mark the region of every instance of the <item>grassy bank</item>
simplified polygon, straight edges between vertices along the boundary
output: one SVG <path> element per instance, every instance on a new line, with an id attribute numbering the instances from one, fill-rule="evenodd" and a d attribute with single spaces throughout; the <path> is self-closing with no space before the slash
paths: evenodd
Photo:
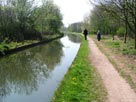
<path id="1" fill-rule="evenodd" d="M 129 42 L 128 40 L 126 44 L 123 42 L 124 41 L 119 39 L 113 40 L 112 41 L 112 37 L 108 36 L 104 36 L 102 40 L 103 40 L 104 44 L 108 47 L 119 53 L 126 55 L 133 56 L 131 55 L 136 55 L 136 50 L 134 48 L 134 39 L 129 38 Z"/>
<path id="2" fill-rule="evenodd" d="M 96 71 L 92 66 L 90 63 L 89 58 L 89 51 L 88 42 L 84 40 L 82 40 L 82 43 L 76 58 L 71 66 L 69 70 L 62 81 L 52 100 L 52 102 L 105 102 L 106 98 L 106 93 L 102 84 L 100 77 Z"/>
<path id="3" fill-rule="evenodd" d="M 41 41 L 37 40 L 25 40 L 22 42 L 8 42 L 10 43 L 2 42 L 0 45 L 0 53 L 4 55 L 5 55 L 4 51 L 5 52 L 9 50 L 14 49 L 25 46 L 33 44 L 44 41 L 50 41 L 48 40 L 53 39 L 59 37 L 59 36 L 63 36 L 63 34 L 60 35 L 58 34 L 54 35 L 48 35 L 43 37 Z"/>
<path id="4" fill-rule="evenodd" d="M 38 40 L 25 40 L 27 41 L 19 42 L 15 42 L 5 43 L 1 43 L 0 46 L 0 52 L 3 52 L 10 49 L 14 49 L 18 47 L 24 46 L 34 43 L 38 42 Z"/>

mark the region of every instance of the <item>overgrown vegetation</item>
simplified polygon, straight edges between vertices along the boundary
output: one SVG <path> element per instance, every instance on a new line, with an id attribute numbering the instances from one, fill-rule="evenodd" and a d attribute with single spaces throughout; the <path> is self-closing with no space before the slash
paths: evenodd
<path id="1" fill-rule="evenodd" d="M 106 99 L 106 93 L 102 84 L 100 77 L 90 63 L 88 56 L 89 54 L 88 42 L 87 42 L 83 40 L 79 51 L 75 60 L 71 66 L 69 70 L 62 81 L 60 86 L 56 92 L 52 100 L 52 102 L 104 102 Z"/>
<path id="2" fill-rule="evenodd" d="M 33 43 L 37 43 L 39 41 L 35 40 L 26 40 L 28 41 L 20 42 L 11 42 L 7 44 L 5 43 L 1 43 L 0 46 L 0 53 L 4 55 L 5 55 L 5 51 L 12 49 L 13 49 L 23 46 L 29 45 Z"/>
<path id="3" fill-rule="evenodd" d="M 3 53 L 4 55 L 4 51 L 15 48 L 19 46 L 22 46 L 30 44 L 35 42 L 34 40 L 38 40 L 36 42 L 38 41 L 45 40 L 51 38 L 52 38 L 61 34 L 60 29 L 62 25 L 62 16 L 60 12 L 60 10 L 58 6 L 54 4 L 52 0 L 41 0 L 37 1 L 41 3 L 42 4 L 37 4 L 36 0 L 0 0 L 0 44 L 0 53 Z"/>
<path id="4" fill-rule="evenodd" d="M 17 42 L 21 42 L 25 40 L 35 39 L 40 40 L 42 40 L 42 37 L 46 35 L 53 35 L 57 33 L 59 33 L 59 29 L 61 28 L 62 24 L 62 16 L 60 12 L 60 10 L 58 6 L 54 4 L 52 0 L 42 0 L 41 2 L 42 3 L 38 5 L 36 1 L 37 0 L 0 0 L 0 42 L 2 42 L 7 41 L 4 43 L 8 43 L 13 41 Z M 39 3 L 40 1 L 40 0 L 38 1 Z"/>
<path id="5" fill-rule="evenodd" d="M 110 48 L 116 51 L 125 55 L 136 55 L 136 51 L 133 46 L 134 46 L 134 42 L 133 39 L 129 38 L 129 43 L 125 44 L 124 44 L 122 40 L 118 39 L 114 40 L 110 39 L 112 38 L 108 36 L 105 36 L 106 39 L 104 39 L 104 44 L 108 46 Z"/>

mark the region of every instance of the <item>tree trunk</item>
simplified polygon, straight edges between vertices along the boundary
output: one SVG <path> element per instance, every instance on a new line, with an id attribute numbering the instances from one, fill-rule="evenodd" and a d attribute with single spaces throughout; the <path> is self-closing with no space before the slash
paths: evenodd
<path id="1" fill-rule="evenodd" d="M 124 22 L 126 23 L 125 25 L 126 29 L 125 27 L 126 32 L 125 30 L 124 40 L 124 43 L 128 42 L 127 41 L 127 34 L 128 30 L 127 25 L 127 21 Z"/>
<path id="2" fill-rule="evenodd" d="M 136 17 L 135 19 L 135 33 L 134 31 L 135 35 L 135 39 L 134 37 L 135 41 L 135 50 L 136 48 Z"/>
<path id="3" fill-rule="evenodd" d="M 134 37 L 135 43 L 134 47 L 136 50 L 136 18 L 135 16 L 134 28 L 135 26 L 134 32 L 135 36 Z"/>
<path id="4" fill-rule="evenodd" d="M 125 3 L 124 7 L 124 11 L 125 23 L 125 32 L 124 39 L 124 43 L 126 43 L 127 37 L 128 27 L 127 29 L 128 25 L 127 27 L 128 23 L 127 25 L 128 17 L 127 8 L 128 10 L 127 6 L 126 2 L 127 4 L 127 0 L 125 0 L 125 1 L 124 5 Z"/>
<path id="5" fill-rule="evenodd" d="M 136 48 L 136 31 L 135 33 L 135 50 Z"/>

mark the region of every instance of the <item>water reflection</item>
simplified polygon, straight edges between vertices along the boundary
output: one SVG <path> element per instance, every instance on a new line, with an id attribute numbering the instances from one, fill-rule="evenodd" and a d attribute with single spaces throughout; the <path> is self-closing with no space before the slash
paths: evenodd
<path id="1" fill-rule="evenodd" d="M 69 34 L 67 35 L 69 38 L 69 40 L 75 43 L 80 43 L 81 42 L 81 38 L 76 36 L 80 36 L 76 34 Z"/>
<path id="2" fill-rule="evenodd" d="M 23 93 L 27 94 L 31 94 L 33 91 L 37 91 L 38 87 L 38 85 L 42 79 L 42 78 L 44 79 L 48 78 L 49 74 L 49 72 L 53 70 L 53 69 L 60 61 L 63 54 L 62 49 L 63 46 L 62 45 L 59 41 L 54 41 L 54 42 L 44 45 L 32 48 L 16 54 L 3 58 L 0 61 L 0 96 L 2 97 L 7 95 L 14 91 L 16 93 L 23 94 Z"/>
<path id="3" fill-rule="evenodd" d="M 80 39 L 75 36 L 76 35 L 72 36 L 69 35 L 57 41 L 54 41 L 45 45 L 42 45 L 35 47 L 29 49 L 0 59 L 0 102 L 49 102 L 52 96 L 60 81 L 63 77 L 64 75 L 67 71 L 72 62 L 75 57 L 80 45 Z"/>

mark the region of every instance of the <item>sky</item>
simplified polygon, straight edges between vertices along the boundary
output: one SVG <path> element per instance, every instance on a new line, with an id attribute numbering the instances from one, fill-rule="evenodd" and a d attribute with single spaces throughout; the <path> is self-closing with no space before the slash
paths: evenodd
<path id="1" fill-rule="evenodd" d="M 66 27 L 70 24 L 73 23 L 83 21 L 84 17 L 88 15 L 90 12 L 90 11 L 92 8 L 91 4 L 89 4 L 88 0 L 54 0 L 54 3 L 58 5 L 60 8 L 61 12 L 63 16 L 63 22 Z"/>

